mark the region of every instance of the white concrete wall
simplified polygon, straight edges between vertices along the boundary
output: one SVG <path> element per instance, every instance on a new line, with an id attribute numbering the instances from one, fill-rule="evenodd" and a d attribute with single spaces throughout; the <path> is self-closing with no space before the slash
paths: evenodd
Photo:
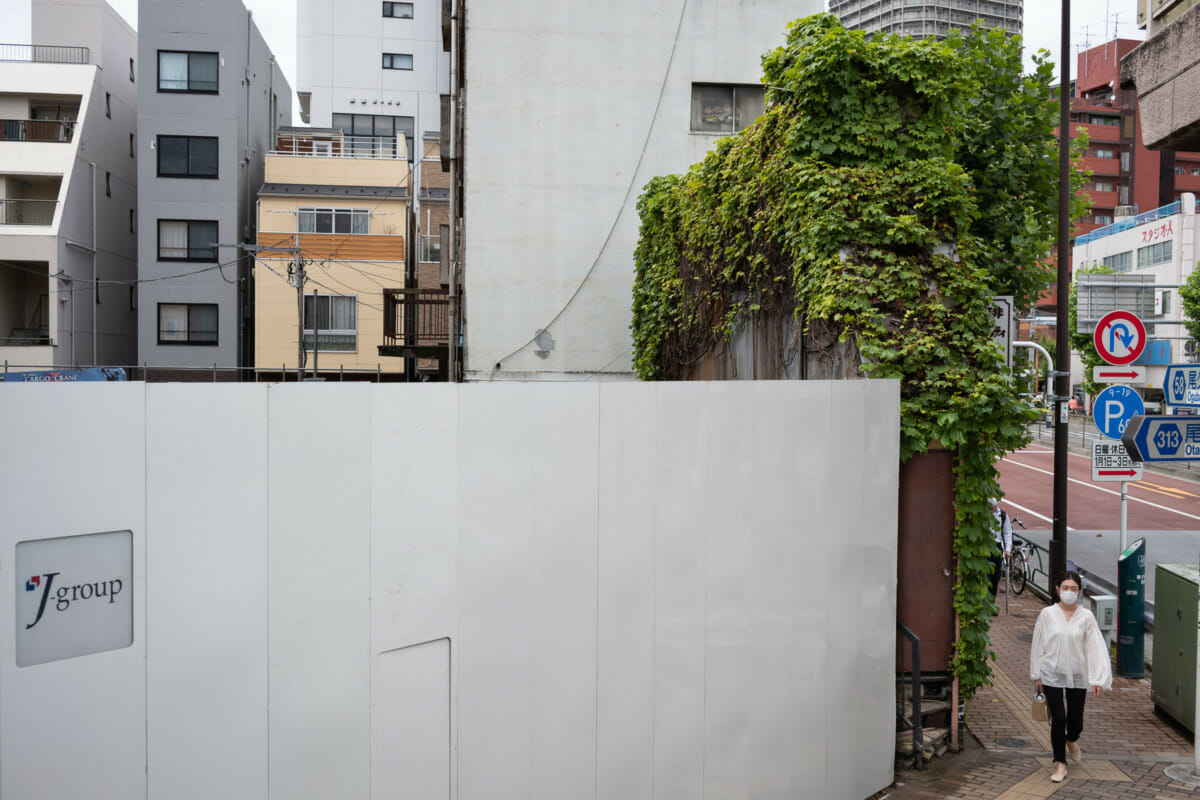
<path id="1" fill-rule="evenodd" d="M 129 528 L 134 536 L 134 643 L 125 649 L 21 668 L 13 660 L 13 612 L 0 614 L 0 797 L 191 798 L 622 798 L 864 798 L 891 782 L 894 739 L 894 645 L 899 396 L 895 382 L 516 385 L 0 385 L 0 486 L 4 487 L 6 524 L 0 530 L 0 579 L 14 588 L 12 556 L 17 541 Z"/>
<path id="2" fill-rule="evenodd" d="M 635 203 L 646 182 L 654 176 L 681 172 L 702 158 L 719 137 L 689 132 L 692 83 L 759 84 L 762 54 L 783 44 L 788 22 L 824 10 L 821 0 L 673 0 L 535 0 L 518 4 L 466 2 L 464 177 L 465 366 L 468 379 L 577 379 L 598 373 L 631 375 L 633 254 L 639 229 Z M 538 329 L 548 329 L 556 345 L 543 359 L 530 343 Z"/>

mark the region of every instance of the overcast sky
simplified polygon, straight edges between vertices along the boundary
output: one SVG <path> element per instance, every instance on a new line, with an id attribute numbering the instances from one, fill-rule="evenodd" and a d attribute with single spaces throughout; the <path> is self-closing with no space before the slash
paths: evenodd
<path id="1" fill-rule="evenodd" d="M 1136 0 L 1071 0 L 1072 53 L 1071 64 L 1074 73 L 1075 55 L 1086 43 L 1099 44 L 1114 36 L 1114 30 L 1120 37 L 1142 39 L 1144 35 L 1136 26 Z M 274 53 L 291 85 L 295 88 L 296 0 L 244 0 L 246 7 L 253 12 L 256 24 Z M 1050 50 L 1053 62 L 1057 63 L 1060 38 L 1061 4 L 1052 0 L 1025 0 L 1024 21 L 1027 69 L 1033 65 L 1029 54 L 1038 49 Z M 0 0 L 0 41 L 18 43 L 29 42 L 29 0 Z M 109 0 L 111 6 L 136 28 L 137 0 Z"/>

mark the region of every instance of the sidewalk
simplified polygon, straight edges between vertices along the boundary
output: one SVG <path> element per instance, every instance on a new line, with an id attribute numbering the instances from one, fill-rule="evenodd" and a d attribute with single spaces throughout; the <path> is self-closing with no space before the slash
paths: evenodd
<path id="1" fill-rule="evenodd" d="M 1052 796 L 1057 800 L 1100 798 L 1118 800 L 1181 800 L 1200 797 L 1200 788 L 1169 779 L 1162 770 L 1173 764 L 1193 762 L 1193 751 L 1186 731 L 1157 716 L 1150 695 L 1150 678 L 1132 679 L 1113 677 L 1113 691 L 1087 701 L 1083 734 L 1079 743 L 1084 755 L 1083 765 L 1069 764 L 1069 780 L 1059 784 L 1051 783 L 1051 749 L 1048 725 L 1033 722 L 1030 711 L 1032 684 L 1028 677 L 1029 640 L 1042 602 L 1027 593 L 1009 598 L 1009 615 L 1002 611 L 993 621 L 991 636 L 995 657 L 993 684 L 978 691 L 969 706 L 967 716 L 969 735 L 962 752 L 936 759 L 928 771 L 897 771 L 895 786 L 878 796 L 894 800 L 912 800 L 930 798 L 970 798 L 974 800 L 1041 800 Z"/>

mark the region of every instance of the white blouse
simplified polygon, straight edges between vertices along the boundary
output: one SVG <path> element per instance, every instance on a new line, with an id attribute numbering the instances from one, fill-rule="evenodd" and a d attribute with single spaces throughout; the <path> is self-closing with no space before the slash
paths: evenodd
<path id="1" fill-rule="evenodd" d="M 1063 688 L 1087 688 L 1095 685 L 1111 691 L 1112 676 L 1109 651 L 1093 615 L 1086 609 L 1077 606 L 1069 621 L 1058 603 L 1042 609 L 1036 621 L 1030 653 L 1030 680 L 1041 680 L 1044 685 Z"/>

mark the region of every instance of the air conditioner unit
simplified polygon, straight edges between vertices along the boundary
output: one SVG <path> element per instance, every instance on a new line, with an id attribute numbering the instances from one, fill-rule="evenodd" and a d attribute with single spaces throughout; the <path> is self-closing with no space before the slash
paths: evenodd
<path id="1" fill-rule="evenodd" d="M 1133 205 L 1120 205 L 1115 207 L 1114 212 L 1114 219 L 1121 219 L 1135 216 L 1135 210 Z"/>

